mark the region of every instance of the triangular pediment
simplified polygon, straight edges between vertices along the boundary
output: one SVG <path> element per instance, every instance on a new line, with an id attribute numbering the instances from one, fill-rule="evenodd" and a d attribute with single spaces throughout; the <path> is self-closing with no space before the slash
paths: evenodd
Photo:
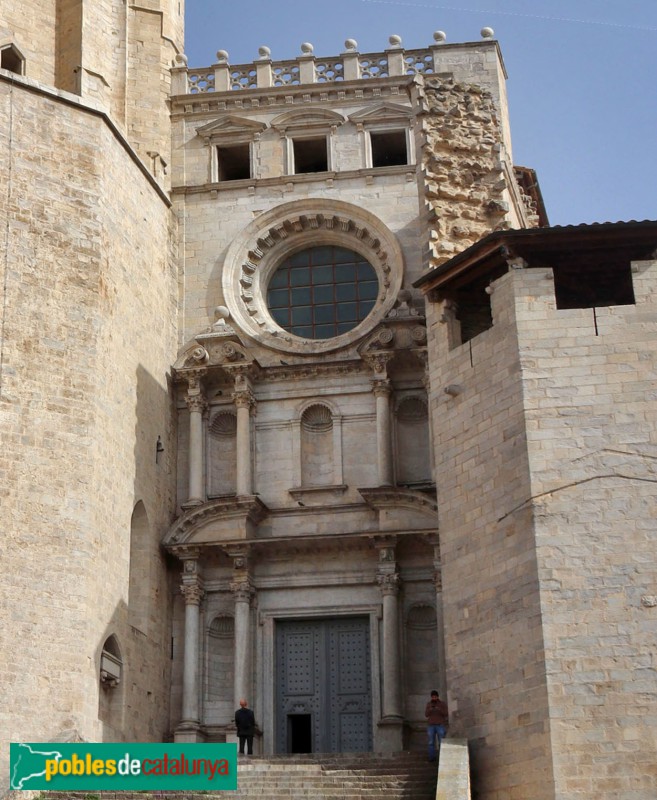
<path id="1" fill-rule="evenodd" d="M 382 102 L 354 113 L 349 116 L 349 120 L 354 123 L 366 124 L 367 123 L 378 123 L 390 121 L 394 121 L 398 122 L 402 120 L 407 121 L 413 114 L 412 108 L 398 104 Z"/>
<path id="2" fill-rule="evenodd" d="M 261 133 L 266 127 L 265 123 L 260 122 L 234 115 L 226 115 L 201 127 L 196 130 L 197 135 L 207 139 L 220 135 L 247 134 L 254 134 Z"/>

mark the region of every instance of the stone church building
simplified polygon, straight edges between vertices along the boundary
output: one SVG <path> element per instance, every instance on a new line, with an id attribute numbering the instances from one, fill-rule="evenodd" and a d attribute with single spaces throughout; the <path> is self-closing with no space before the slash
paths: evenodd
<path id="1" fill-rule="evenodd" d="M 0 11 L 0 208 L 3 236 L 0 266 L 0 495 L 2 510 L 0 614 L 0 772 L 5 790 L 9 741 L 234 741 L 233 712 L 245 696 L 258 719 L 257 753 L 401 751 L 425 747 L 424 703 L 434 687 L 449 700 L 452 733 L 469 741 L 475 794 L 480 798 L 651 797 L 657 788 L 657 615 L 655 539 L 657 222 L 550 228 L 534 171 L 513 163 L 502 54 L 490 28 L 476 41 L 453 45 L 438 31 L 426 48 L 409 49 L 394 35 L 380 53 L 363 54 L 352 39 L 337 56 L 319 58 L 307 42 L 292 59 L 277 62 L 265 46 L 252 64 L 234 65 L 224 50 L 210 68 L 192 69 L 184 57 L 182 4 L 171 0 L 8 0 Z"/>

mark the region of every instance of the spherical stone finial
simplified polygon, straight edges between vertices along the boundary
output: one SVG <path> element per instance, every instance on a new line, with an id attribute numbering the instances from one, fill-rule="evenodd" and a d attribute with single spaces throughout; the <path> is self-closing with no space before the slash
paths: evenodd
<path id="1" fill-rule="evenodd" d="M 230 318 L 230 313 L 229 309 L 225 306 L 220 305 L 214 309 L 215 319 L 219 320 L 220 319 L 225 320 Z"/>
<path id="2" fill-rule="evenodd" d="M 438 30 L 433 33 L 433 36 L 434 40 L 437 44 L 441 44 L 445 42 L 447 37 L 445 32 L 441 30 Z"/>
<path id="3" fill-rule="evenodd" d="M 186 55 L 182 53 L 178 53 L 175 57 L 175 61 L 176 65 L 182 67 L 186 67 L 188 63 L 188 59 Z"/>
<path id="4" fill-rule="evenodd" d="M 218 50 L 216 53 L 217 63 L 224 64 L 228 62 L 229 54 L 226 50 Z"/>
<path id="5" fill-rule="evenodd" d="M 262 46 L 258 48 L 258 51 L 260 59 L 269 59 L 271 55 L 271 49 L 267 46 Z"/>
<path id="6" fill-rule="evenodd" d="M 306 55 L 310 55 L 313 54 L 314 50 L 314 46 L 310 43 L 309 42 L 305 42 L 301 44 L 301 50 L 302 54 Z"/>
<path id="7" fill-rule="evenodd" d="M 494 37 L 494 30 L 489 27 L 485 27 L 481 29 L 481 35 L 483 39 L 493 39 Z"/>
<path id="8" fill-rule="evenodd" d="M 356 40 L 354 39 L 348 39 L 346 40 L 345 41 L 345 47 L 348 52 L 352 52 L 356 51 L 358 45 Z"/>
<path id="9" fill-rule="evenodd" d="M 398 35 L 391 35 L 388 40 L 391 47 L 396 49 L 401 47 L 402 41 L 401 37 Z"/>

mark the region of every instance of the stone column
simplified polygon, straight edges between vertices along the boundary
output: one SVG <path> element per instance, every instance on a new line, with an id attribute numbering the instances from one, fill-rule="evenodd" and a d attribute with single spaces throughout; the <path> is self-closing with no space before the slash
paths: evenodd
<path id="1" fill-rule="evenodd" d="M 201 505 L 205 500 L 205 495 L 203 483 L 203 459 L 204 455 L 203 438 L 203 418 L 207 405 L 203 392 L 199 375 L 194 375 L 188 379 L 188 392 L 186 398 L 186 402 L 189 409 L 189 462 L 188 485 L 188 499 L 184 505 L 186 507 Z"/>
<path id="2" fill-rule="evenodd" d="M 373 390 L 376 400 L 376 421 L 378 465 L 378 484 L 382 486 L 388 486 L 392 485 L 391 421 L 390 402 L 391 389 L 390 381 L 373 381 Z"/>
<path id="3" fill-rule="evenodd" d="M 235 371 L 235 390 L 232 395 L 237 411 L 236 447 L 237 451 L 236 466 L 236 495 L 251 495 L 253 491 L 252 466 L 251 415 L 255 408 L 255 399 L 246 373 L 242 371 Z"/>
<path id="4" fill-rule="evenodd" d="M 234 653 L 234 690 L 235 708 L 239 708 L 239 699 L 246 698 L 252 704 L 250 697 L 251 686 L 250 675 L 250 645 L 251 633 L 250 614 L 251 602 L 254 592 L 251 582 L 247 579 L 232 583 L 231 588 L 234 594 L 234 628 L 235 632 Z"/>
<path id="5" fill-rule="evenodd" d="M 391 385 L 387 375 L 387 363 L 393 357 L 391 352 L 383 352 L 368 355 L 367 359 L 374 370 L 374 377 L 372 381 L 373 393 L 376 399 L 376 423 L 378 486 L 389 486 L 393 484 L 392 452 L 391 430 L 392 425 L 390 405 Z"/>
<path id="6" fill-rule="evenodd" d="M 382 628 L 382 671 L 383 685 L 382 698 L 381 743 L 384 751 L 400 751 L 402 747 L 402 725 L 400 656 L 399 637 L 399 614 L 398 597 L 400 580 L 395 559 L 395 546 L 393 541 L 388 541 L 379 547 L 379 571 L 377 577 L 382 596 L 383 613 Z"/>
<path id="7" fill-rule="evenodd" d="M 204 594 L 196 558 L 184 561 L 183 583 L 180 588 L 185 601 L 184 661 L 183 666 L 183 684 L 182 719 L 175 732 L 175 741 L 196 742 L 201 740 L 199 732 L 200 726 L 198 676 L 200 658 L 199 649 L 199 630 L 200 604 Z"/>

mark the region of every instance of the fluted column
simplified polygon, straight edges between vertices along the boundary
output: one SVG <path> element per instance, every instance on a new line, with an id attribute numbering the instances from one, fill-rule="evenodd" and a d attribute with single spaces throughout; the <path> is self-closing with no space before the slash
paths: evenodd
<path id="1" fill-rule="evenodd" d="M 197 374 L 189 379 L 186 401 L 189 411 L 189 450 L 188 499 L 184 506 L 201 505 L 205 500 L 205 495 L 203 483 L 203 418 L 207 405 L 202 389 L 200 378 Z"/>
<path id="2" fill-rule="evenodd" d="M 184 562 L 183 582 L 181 586 L 181 592 L 185 601 L 184 659 L 183 664 L 183 682 L 182 719 L 176 733 L 181 732 L 198 730 L 200 724 L 199 707 L 198 677 L 199 665 L 199 634 L 200 604 L 204 594 L 197 559 L 189 559 Z"/>

